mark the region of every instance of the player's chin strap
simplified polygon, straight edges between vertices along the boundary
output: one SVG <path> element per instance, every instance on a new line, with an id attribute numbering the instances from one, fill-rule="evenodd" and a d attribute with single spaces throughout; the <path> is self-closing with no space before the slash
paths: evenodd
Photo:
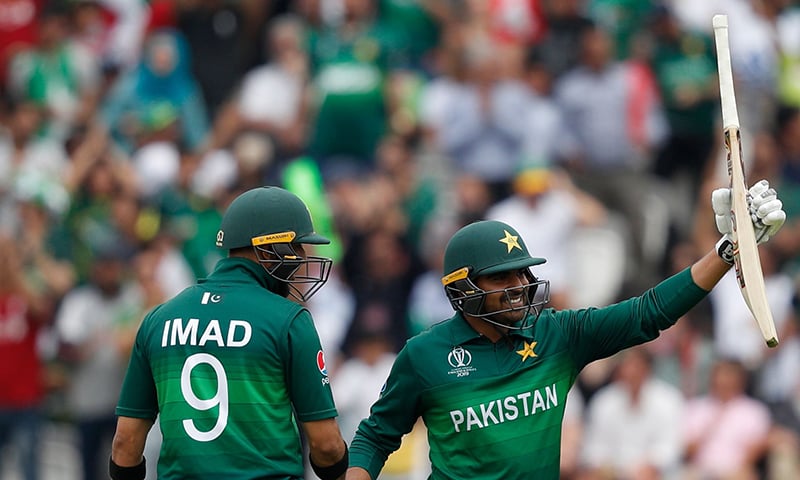
<path id="1" fill-rule="evenodd" d="M 498 312 L 498 314 L 491 314 L 487 316 L 476 317 L 490 324 L 500 333 L 504 335 L 518 331 L 528 329 L 533 327 L 535 320 L 539 316 L 541 309 L 537 306 L 529 305 L 524 311 L 524 316 L 520 322 L 520 326 L 509 325 L 500 321 L 493 320 L 492 317 L 505 312 Z M 529 315 L 534 315 L 535 319 L 531 322 L 526 322 Z"/>

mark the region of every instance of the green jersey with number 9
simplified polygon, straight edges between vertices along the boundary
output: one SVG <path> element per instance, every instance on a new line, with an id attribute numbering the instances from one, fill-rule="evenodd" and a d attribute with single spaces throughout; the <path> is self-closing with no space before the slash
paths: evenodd
<path id="1" fill-rule="evenodd" d="M 297 423 L 331 418 L 337 415 L 330 388 L 324 356 L 310 313 L 300 305 L 267 290 L 275 280 L 257 263 L 241 258 L 227 258 L 220 261 L 211 275 L 150 312 L 144 320 L 138 332 L 116 412 L 120 416 L 155 419 L 158 415 L 163 438 L 158 464 L 158 478 L 163 479 L 194 478 L 245 478 L 300 479 L 304 476 L 302 451 Z"/>

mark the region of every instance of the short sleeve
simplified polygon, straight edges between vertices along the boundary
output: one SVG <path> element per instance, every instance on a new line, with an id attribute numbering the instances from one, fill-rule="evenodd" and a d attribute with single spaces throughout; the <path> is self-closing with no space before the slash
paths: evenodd
<path id="1" fill-rule="evenodd" d="M 288 330 L 288 340 L 287 381 L 289 389 L 289 394 L 299 421 L 312 421 L 336 417 L 337 413 L 332 395 L 325 356 L 316 330 L 311 315 L 307 310 L 302 310 L 292 321 Z"/>
<path id="2" fill-rule="evenodd" d="M 140 328 L 133 348 L 116 410 L 118 416 L 155 419 L 158 413 L 158 401 L 156 388 L 149 362 L 145 354 L 145 350 L 143 329 Z"/>

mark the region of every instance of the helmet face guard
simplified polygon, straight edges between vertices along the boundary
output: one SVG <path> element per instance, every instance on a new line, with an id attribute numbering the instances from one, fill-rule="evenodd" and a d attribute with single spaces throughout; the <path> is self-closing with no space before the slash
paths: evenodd
<path id="1" fill-rule="evenodd" d="M 258 239 L 253 239 L 255 252 L 259 262 L 270 276 L 287 287 L 285 294 L 292 297 L 301 302 L 309 300 L 325 283 L 328 279 L 333 261 L 329 258 L 318 256 L 300 256 L 291 243 L 279 243 L 260 245 L 255 245 Z"/>
<path id="2" fill-rule="evenodd" d="M 216 246 L 221 249 L 253 248 L 258 261 L 272 278 L 278 281 L 280 291 L 275 293 L 305 302 L 319 290 L 327 280 L 332 266 L 332 259 L 324 257 L 299 255 L 295 245 L 302 244 L 329 244 L 330 240 L 315 232 L 308 207 L 297 195 L 280 187 L 269 186 L 254 188 L 243 193 L 233 200 L 224 214 L 216 239 Z"/>
<path id="3" fill-rule="evenodd" d="M 452 236 L 445 250 L 442 283 L 453 308 L 465 315 L 478 318 L 503 329 L 518 330 L 530 327 L 541 311 L 542 306 L 549 302 L 549 281 L 540 280 L 532 274 L 530 267 L 544 263 L 545 259 L 531 256 L 524 241 L 516 230 L 508 224 L 493 220 L 485 220 L 472 223 L 463 227 Z M 523 283 L 499 290 L 485 291 L 477 286 L 475 279 L 484 276 L 496 274 L 502 272 L 517 272 L 524 277 Z M 525 312 L 523 320 L 512 324 L 499 320 L 496 316 L 509 312 Z M 487 311 L 486 306 L 487 295 L 500 295 L 503 308 Z"/>
<path id="4" fill-rule="evenodd" d="M 549 302 L 549 293 L 550 285 L 548 280 L 540 280 L 531 273 L 529 267 L 521 269 L 528 282 L 518 286 L 502 289 L 486 291 L 479 288 L 469 276 L 469 269 L 465 269 L 461 272 L 455 272 L 450 282 L 445 284 L 445 290 L 449 300 L 454 309 L 472 317 L 476 317 L 496 326 L 511 330 L 520 330 L 531 327 L 540 314 L 543 306 Z M 484 309 L 485 302 L 487 295 L 498 294 L 505 296 L 505 304 L 513 305 L 512 299 L 518 295 L 522 289 L 522 304 L 489 311 Z M 516 311 L 525 311 L 525 316 L 519 325 L 510 325 L 498 322 L 492 319 L 495 315 Z M 447 277 L 443 281 L 447 281 Z"/>

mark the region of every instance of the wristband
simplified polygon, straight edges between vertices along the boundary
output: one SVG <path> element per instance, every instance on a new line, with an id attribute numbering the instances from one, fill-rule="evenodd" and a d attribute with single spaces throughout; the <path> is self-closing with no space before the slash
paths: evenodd
<path id="1" fill-rule="evenodd" d="M 719 257 L 724 261 L 730 265 L 734 265 L 734 255 L 733 244 L 729 237 L 725 235 L 717 242 L 716 247 L 716 251 Z"/>
<path id="2" fill-rule="evenodd" d="M 116 464 L 111 457 L 109 459 L 109 475 L 112 480 L 144 480 L 146 475 L 146 461 L 143 456 L 141 461 L 138 465 L 129 467 L 123 467 Z"/>
<path id="3" fill-rule="evenodd" d="M 349 462 L 349 454 L 347 445 L 345 443 L 345 451 L 343 457 L 333 465 L 322 467 L 315 465 L 309 453 L 309 459 L 313 472 L 322 480 L 334 480 L 345 474 L 347 470 Z"/>

